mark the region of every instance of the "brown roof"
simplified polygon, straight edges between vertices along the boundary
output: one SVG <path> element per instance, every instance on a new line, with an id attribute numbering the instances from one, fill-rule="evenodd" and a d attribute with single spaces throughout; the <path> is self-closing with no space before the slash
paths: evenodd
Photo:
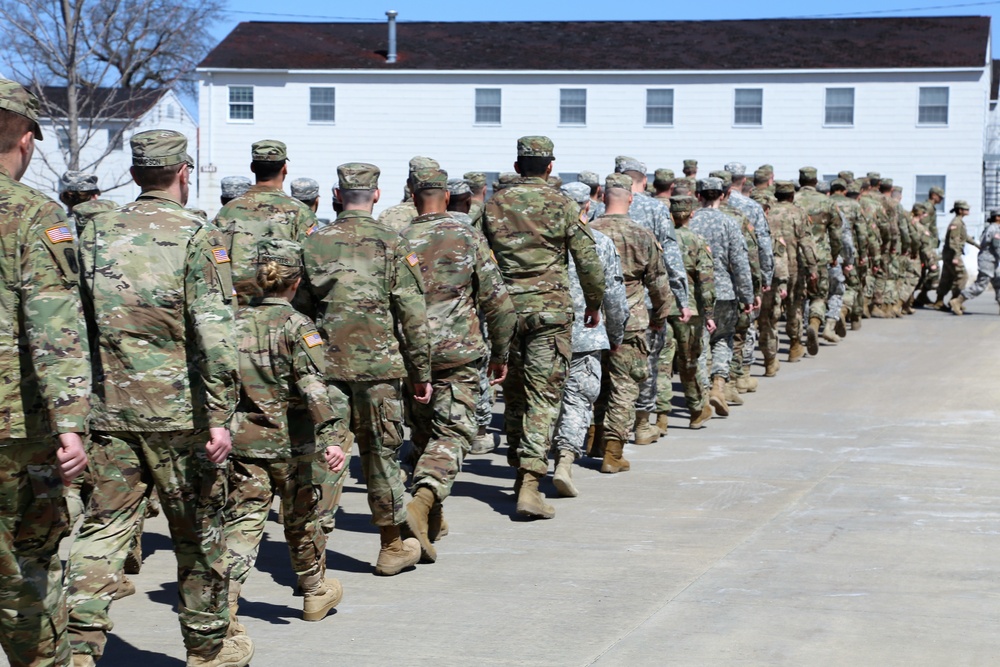
<path id="1" fill-rule="evenodd" d="M 937 68 L 982 67 L 986 62 L 990 22 L 988 16 L 929 17 L 850 19 L 788 19 L 717 21 L 546 22 L 398 22 L 398 63 L 386 64 L 387 23 L 332 23 L 242 22 L 199 63 L 201 68 L 268 69 L 498 70 L 719 70 Z"/>
<path id="2" fill-rule="evenodd" d="M 81 88 L 78 96 L 79 114 L 80 118 L 89 118 L 98 115 L 107 119 L 133 120 L 139 117 L 151 108 L 165 93 L 167 89 L 163 88 L 156 89 L 146 88 L 132 90 L 117 88 L 97 87 L 99 88 Z M 58 118 L 65 117 L 68 106 L 67 88 L 63 86 L 45 86 L 36 92 L 42 103 L 42 116 L 50 118 Z"/>

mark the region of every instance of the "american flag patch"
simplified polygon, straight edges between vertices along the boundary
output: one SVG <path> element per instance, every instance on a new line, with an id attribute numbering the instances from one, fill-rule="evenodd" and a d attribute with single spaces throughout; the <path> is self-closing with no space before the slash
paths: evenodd
<path id="1" fill-rule="evenodd" d="M 317 331 L 313 331 L 313 332 L 303 335 L 303 339 L 307 346 L 310 348 L 318 346 L 322 344 L 322 339 L 320 335 Z"/>
<path id="2" fill-rule="evenodd" d="M 416 266 L 419 262 L 419 259 L 416 253 L 410 253 L 406 258 L 407 262 L 412 266 Z"/>
<path id="3" fill-rule="evenodd" d="M 73 237 L 69 228 L 64 225 L 52 227 L 46 230 L 45 233 L 49 240 L 54 244 L 62 242 L 72 241 Z"/>
<path id="4" fill-rule="evenodd" d="M 227 252 L 225 248 L 221 247 L 214 247 L 212 250 L 212 254 L 216 263 L 227 263 L 231 261 Z"/>
<path id="5" fill-rule="evenodd" d="M 307 230 L 306 235 L 308 236 L 312 235 L 316 230 L 317 229 L 317 225 L 313 225 Z"/>

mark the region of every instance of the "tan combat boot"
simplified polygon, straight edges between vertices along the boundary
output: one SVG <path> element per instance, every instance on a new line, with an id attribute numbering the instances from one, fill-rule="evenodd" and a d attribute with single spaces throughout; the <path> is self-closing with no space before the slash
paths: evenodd
<path id="1" fill-rule="evenodd" d="M 818 354 L 819 348 L 818 340 L 819 332 L 822 322 L 820 318 L 816 317 L 810 317 L 808 326 L 806 329 L 806 349 L 811 356 L 815 356 Z"/>
<path id="2" fill-rule="evenodd" d="M 780 363 L 776 356 L 765 360 L 765 370 L 764 377 L 772 377 L 776 376 L 780 368 Z"/>
<path id="3" fill-rule="evenodd" d="M 834 332 L 837 325 L 837 321 L 829 317 L 826 321 L 826 325 L 822 331 L 822 338 L 826 341 L 832 344 L 836 344 L 840 342 L 839 336 Z"/>
<path id="4" fill-rule="evenodd" d="M 230 579 L 228 586 L 228 597 L 227 597 L 230 619 L 230 624 L 227 633 L 227 637 L 231 637 L 239 635 L 246 635 L 246 631 L 245 627 L 238 619 L 238 608 L 241 591 L 241 583 Z"/>
<path id="5" fill-rule="evenodd" d="M 960 294 L 954 298 L 949 301 L 949 305 L 951 309 L 954 314 L 959 316 L 964 315 L 964 310 L 962 306 L 966 300 L 965 297 Z"/>
<path id="6" fill-rule="evenodd" d="M 320 621 L 342 600 L 343 594 L 342 584 L 336 579 L 325 580 L 321 569 L 315 573 L 298 577 L 298 583 L 304 594 L 303 613 L 303 621 Z"/>
<path id="7" fill-rule="evenodd" d="M 649 417 L 650 413 L 645 411 L 637 411 L 634 426 L 635 435 L 634 439 L 635 445 L 648 445 L 656 442 L 659 436 L 659 432 L 649 421 Z"/>
<path id="8" fill-rule="evenodd" d="M 850 321 L 851 325 L 851 331 L 859 331 L 862 327 L 862 318 L 853 314 Z"/>
<path id="9" fill-rule="evenodd" d="M 842 317 L 836 320 L 834 328 L 834 333 L 842 339 L 846 337 L 847 331 L 847 318 Z"/>
<path id="10" fill-rule="evenodd" d="M 790 342 L 789 350 L 788 363 L 794 363 L 799 362 L 805 355 L 806 351 L 800 340 L 794 340 Z"/>
<path id="11" fill-rule="evenodd" d="M 623 456 L 623 443 L 617 439 L 606 439 L 605 449 L 605 453 L 602 464 L 601 472 L 611 474 L 630 471 L 630 464 Z"/>
<path id="12" fill-rule="evenodd" d="M 432 563 L 436 561 L 436 551 L 429 536 L 429 527 L 428 522 L 430 513 L 435 501 L 435 494 L 429 486 L 419 486 L 414 494 L 413 500 L 406 507 L 407 517 L 406 524 L 413 536 L 418 540 L 421 550 L 421 562 Z"/>
<path id="13" fill-rule="evenodd" d="M 712 378 L 712 385 L 709 394 L 709 402 L 712 408 L 714 408 L 716 414 L 725 417 L 729 416 L 729 410 L 725 396 L 725 388 L 726 380 L 721 376 L 716 376 Z"/>
<path id="14" fill-rule="evenodd" d="M 557 462 L 553 477 L 553 482 L 559 496 L 564 497 L 577 497 L 579 493 L 572 480 L 572 467 L 576 457 L 574 452 L 567 450 L 558 450 L 557 455 Z"/>
<path id="15" fill-rule="evenodd" d="M 929 305 L 929 308 L 939 310 L 945 309 L 945 306 L 942 300 L 942 298 L 938 298 L 935 302 Z"/>
<path id="16" fill-rule="evenodd" d="M 449 530 L 447 522 L 443 516 L 443 509 L 442 504 L 436 500 L 428 516 L 428 535 L 433 543 L 448 535 Z"/>
<path id="17" fill-rule="evenodd" d="M 669 413 L 662 412 L 657 414 L 656 427 L 659 432 L 661 437 L 666 436 L 668 432 Z"/>
<path id="18" fill-rule="evenodd" d="M 591 426 L 588 430 L 587 450 L 586 451 L 587 455 L 596 458 L 602 458 L 604 454 L 604 424 L 596 424 Z"/>
<path id="19" fill-rule="evenodd" d="M 123 574 L 122 578 L 116 591 L 112 599 L 117 600 L 133 595 L 137 592 L 134 584 L 128 577 Z"/>
<path id="20" fill-rule="evenodd" d="M 901 317 L 903 313 L 902 310 L 902 301 L 898 301 L 893 304 L 891 309 L 891 313 L 893 317 L 897 318 Z"/>
<path id="21" fill-rule="evenodd" d="M 689 424 L 689 429 L 700 429 L 705 421 L 709 420 L 713 415 L 713 411 L 711 406 L 707 400 L 699 413 L 692 412 L 691 418 Z"/>
<path id="22" fill-rule="evenodd" d="M 421 556 L 421 549 L 419 541 L 415 538 L 401 539 L 399 526 L 381 526 L 380 531 L 381 547 L 375 569 L 375 573 L 382 576 L 393 576 L 405 569 L 418 563 Z"/>
<path id="23" fill-rule="evenodd" d="M 487 432 L 486 426 L 480 426 L 477 434 L 472 443 L 469 454 L 474 455 L 481 455 L 491 453 L 495 448 L 495 441 L 493 435 Z"/>
<path id="24" fill-rule="evenodd" d="M 755 393 L 759 386 L 759 381 L 751 375 L 751 367 L 745 364 L 742 368 L 742 378 L 744 381 L 747 393 Z"/>
<path id="25" fill-rule="evenodd" d="M 891 318 L 892 316 L 889 310 L 889 308 L 883 305 L 878 304 L 871 307 L 871 317 L 877 319 L 882 319 Z"/>
<path id="26" fill-rule="evenodd" d="M 246 667 L 250 662 L 254 654 L 254 646 L 252 640 L 245 635 L 241 635 L 224 639 L 221 649 L 212 657 L 190 654 L 187 657 L 186 667 Z"/>
<path id="27" fill-rule="evenodd" d="M 545 475 L 529 471 L 524 471 L 520 488 L 517 496 L 516 513 L 522 516 L 537 519 L 549 519 L 555 516 L 555 508 L 546 503 L 544 498 L 539 489 L 539 481 Z"/>
<path id="28" fill-rule="evenodd" d="M 737 390 L 735 380 L 730 380 L 724 383 L 724 395 L 726 402 L 730 405 L 742 406 L 744 402 Z"/>

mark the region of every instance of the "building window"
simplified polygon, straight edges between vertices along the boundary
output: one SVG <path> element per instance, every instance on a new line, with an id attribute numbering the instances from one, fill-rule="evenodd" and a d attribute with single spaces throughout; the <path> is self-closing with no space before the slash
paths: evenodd
<path id="1" fill-rule="evenodd" d="M 335 88 L 326 88 L 310 87 L 310 122 L 335 122 Z"/>
<path id="2" fill-rule="evenodd" d="M 70 137 L 68 129 L 64 128 L 57 128 L 57 137 L 59 148 L 64 151 L 70 150 Z"/>
<path id="3" fill-rule="evenodd" d="M 501 89 L 475 89 L 475 123 L 482 124 L 499 125 L 501 122 Z"/>
<path id="4" fill-rule="evenodd" d="M 587 93 L 586 89 L 560 89 L 560 124 L 586 125 L 586 111 Z"/>
<path id="5" fill-rule="evenodd" d="M 762 121 L 763 89 L 735 89 L 734 124 L 741 126 L 762 126 Z"/>
<path id="6" fill-rule="evenodd" d="M 946 175 L 916 175 L 915 198 L 919 200 L 929 196 L 929 192 L 932 187 L 939 187 L 946 193 Z M 936 205 L 936 212 L 942 214 L 945 212 L 945 204 L 943 200 Z"/>
<path id="7" fill-rule="evenodd" d="M 826 88 L 826 95 L 825 118 L 825 125 L 853 126 L 854 122 L 854 88 Z"/>
<path id="8" fill-rule="evenodd" d="M 254 120 L 254 92 L 252 86 L 229 86 L 229 120 Z"/>
<path id="9" fill-rule="evenodd" d="M 124 145 L 123 128 L 117 127 L 109 127 L 107 130 L 107 139 L 109 150 L 116 151 L 123 151 Z"/>
<path id="10" fill-rule="evenodd" d="M 173 104 L 168 104 L 166 110 L 166 119 L 175 119 L 175 108 Z"/>
<path id="11" fill-rule="evenodd" d="M 660 125 L 673 126 L 673 121 L 674 89 L 647 89 L 646 114 L 646 125 Z"/>
<path id="12" fill-rule="evenodd" d="M 948 124 L 948 113 L 949 91 L 948 87 L 921 87 L 919 91 L 919 105 L 918 124 L 943 125 Z"/>

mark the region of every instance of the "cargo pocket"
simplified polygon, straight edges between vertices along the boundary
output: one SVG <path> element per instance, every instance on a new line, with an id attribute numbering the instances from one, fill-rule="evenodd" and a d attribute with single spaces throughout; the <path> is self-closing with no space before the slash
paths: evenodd
<path id="1" fill-rule="evenodd" d="M 403 443 L 403 414 L 402 401 L 397 398 L 384 398 L 379 407 L 379 414 L 381 422 L 382 440 L 382 447 L 396 451 Z"/>
<path id="2" fill-rule="evenodd" d="M 649 376 L 648 359 L 648 343 L 645 336 L 640 335 L 635 338 L 633 344 L 634 350 L 631 356 L 631 362 L 629 374 L 633 380 L 640 383 L 646 380 Z"/>
<path id="3" fill-rule="evenodd" d="M 14 542 L 15 551 L 20 555 L 46 556 L 56 553 L 60 540 L 68 530 L 68 519 L 62 481 L 54 465 L 26 465 L 27 484 L 30 490 L 30 498 L 18 525 Z"/>

